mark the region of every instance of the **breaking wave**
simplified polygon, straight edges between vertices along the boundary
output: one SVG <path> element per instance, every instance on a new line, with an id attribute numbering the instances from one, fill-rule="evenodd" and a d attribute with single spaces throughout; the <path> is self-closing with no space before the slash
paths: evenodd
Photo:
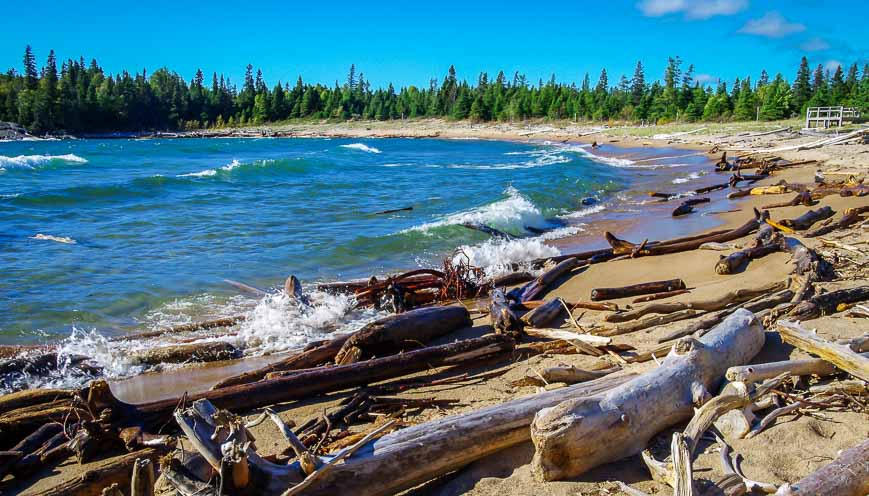
<path id="1" fill-rule="evenodd" d="M 483 267 L 487 275 L 491 277 L 513 272 L 515 268 L 512 264 L 520 264 L 542 258 L 557 256 L 562 253 L 555 247 L 545 244 L 542 238 L 530 238 L 505 241 L 501 240 L 490 240 L 478 245 L 463 245 L 457 251 L 453 261 L 457 263 L 465 260 L 466 255 L 472 266 Z"/>
<path id="2" fill-rule="evenodd" d="M 33 169 L 53 162 L 64 163 L 76 163 L 83 164 L 88 162 L 85 158 L 72 154 L 66 154 L 62 155 L 21 155 L 13 157 L 0 155 L 0 170 L 16 168 Z"/>
<path id="3" fill-rule="evenodd" d="M 693 180 L 699 179 L 701 175 L 697 172 L 693 172 L 687 176 L 676 178 L 672 180 L 673 185 L 674 184 L 683 184 Z"/>
<path id="4" fill-rule="evenodd" d="M 181 174 L 176 177 L 209 177 L 214 176 L 218 174 L 218 170 L 223 171 L 230 171 L 242 165 L 239 161 L 234 159 L 228 164 L 217 169 L 207 169 L 202 171 L 190 173 Z"/>
<path id="5" fill-rule="evenodd" d="M 419 231 L 426 232 L 446 226 L 461 225 L 467 223 L 473 223 L 484 224 L 506 232 L 517 233 L 524 232 L 526 226 L 541 228 L 545 227 L 547 223 L 541 210 L 529 199 L 523 195 L 515 188 L 511 186 L 504 191 L 506 198 L 486 205 L 449 215 L 439 220 L 410 228 L 404 231 Z"/>
<path id="6" fill-rule="evenodd" d="M 350 149 L 369 153 L 373 153 L 378 154 L 382 151 L 374 147 L 370 147 L 362 143 L 353 143 L 349 144 L 340 145 L 341 148 Z"/>

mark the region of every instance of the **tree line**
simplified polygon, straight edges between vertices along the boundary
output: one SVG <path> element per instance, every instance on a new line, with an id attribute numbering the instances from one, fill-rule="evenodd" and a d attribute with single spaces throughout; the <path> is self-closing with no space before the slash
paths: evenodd
<path id="1" fill-rule="evenodd" d="M 680 57 L 670 57 L 661 80 L 647 81 L 643 65 L 639 61 L 631 78 L 622 75 L 614 84 L 604 68 L 593 86 L 587 73 L 579 86 L 558 82 L 553 74 L 549 80 L 532 82 L 516 71 L 510 79 L 501 70 L 493 80 L 483 71 L 474 84 L 459 79 L 452 65 L 441 82 L 431 78 L 428 87 L 374 88 L 352 65 L 345 81 L 332 86 L 305 82 L 299 77 L 294 84 L 278 82 L 272 87 L 266 84 L 261 72 L 248 65 L 240 88 L 226 76 L 213 73 L 209 83 L 200 69 L 188 83 L 178 73 L 162 68 L 152 72 L 108 74 L 94 61 L 68 59 L 59 66 L 53 50 L 40 70 L 30 45 L 26 46 L 21 73 L 13 68 L 0 76 L 0 121 L 17 122 L 35 133 L 198 129 L 258 124 L 304 118 L 343 120 L 354 119 L 385 120 L 430 117 L 479 121 L 508 121 L 538 118 L 606 121 L 683 122 L 741 120 L 775 120 L 803 114 L 808 106 L 846 105 L 869 110 L 869 63 L 859 71 L 856 62 L 845 72 L 840 65 L 832 72 L 819 65 L 813 71 L 803 56 L 792 84 L 780 73 L 771 79 L 764 69 L 754 82 L 750 77 L 710 85 L 696 79 L 693 64 L 684 69 Z"/>

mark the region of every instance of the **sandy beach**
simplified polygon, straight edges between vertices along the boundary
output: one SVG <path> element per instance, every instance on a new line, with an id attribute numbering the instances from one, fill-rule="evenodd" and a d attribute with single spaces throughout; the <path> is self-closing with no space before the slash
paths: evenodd
<path id="1" fill-rule="evenodd" d="M 756 134 L 784 127 L 780 122 L 757 125 L 672 126 L 655 129 L 542 124 L 455 124 L 432 120 L 409 122 L 398 127 L 394 123 L 302 124 L 244 129 L 245 133 L 300 137 L 355 137 L 360 138 L 431 137 L 455 139 L 534 140 L 602 144 L 601 155 L 626 156 L 625 149 L 666 147 L 686 149 L 708 156 L 710 169 L 725 149 L 730 156 L 815 142 L 820 137 L 799 135 L 790 131 L 761 135 Z M 548 367 L 567 365 L 589 370 L 621 365 L 618 374 L 643 373 L 657 368 L 656 359 L 630 364 L 631 356 L 660 348 L 659 338 L 686 323 L 678 322 L 614 337 L 613 343 L 626 351 L 597 357 L 581 354 L 512 354 L 462 369 L 461 374 L 498 373 L 495 377 L 441 386 L 424 387 L 396 394 L 401 397 L 457 401 L 454 405 L 406 414 L 401 420 L 406 426 L 471 411 L 536 393 L 539 386 L 516 383 Z M 681 278 L 691 292 L 662 300 L 667 302 L 696 301 L 788 279 L 792 269 L 789 253 L 777 252 L 753 261 L 733 275 L 718 275 L 713 268 L 724 251 L 694 250 L 674 254 L 624 259 L 591 265 L 562 278 L 546 294 L 546 298 L 560 297 L 569 302 L 590 299 L 591 289 Z M 820 410 L 782 417 L 754 438 L 732 441 L 732 449 L 743 456 L 742 470 L 748 478 L 778 485 L 795 481 L 833 460 L 840 451 L 861 443 L 869 434 L 868 410 L 855 407 Z M 626 494 L 616 480 L 649 494 L 670 494 L 671 488 L 652 479 L 638 455 L 599 467 L 573 480 L 540 483 L 530 472 L 534 445 L 527 441 L 406 492 L 415 495 L 530 495 Z M 770 153 L 791 162 L 817 161 L 807 165 L 785 168 L 754 184 L 762 187 L 780 182 L 814 184 L 817 171 L 830 181 L 869 176 L 869 145 L 852 142 L 806 150 L 789 150 Z M 833 264 L 839 277 L 817 286 L 828 291 L 866 284 L 869 236 L 864 219 L 861 226 L 835 231 L 823 239 L 837 242 L 840 247 L 825 245 L 821 238 L 803 238 L 799 232 L 793 235 Z M 132 396 L 147 397 L 149 386 L 181 393 L 189 387 L 197 388 L 275 358 L 271 357 L 242 363 L 216 364 L 131 380 L 115 387 L 129 389 Z M 723 191 L 706 211 L 737 210 L 714 215 L 719 224 L 710 230 L 733 229 L 753 217 L 752 209 L 792 199 L 794 193 L 751 196 L 728 202 Z M 25 481 L 5 480 L 0 487 L 2 494 L 37 494 L 69 478 L 80 476 L 101 461 L 80 465 L 70 459 Z M 283 404 L 273 407 L 285 421 L 299 425 L 337 407 L 353 390 Z M 636 224 L 592 229 L 577 238 L 557 241 L 563 253 L 607 246 L 600 231 L 612 229 L 617 237 L 638 243 L 644 215 L 662 216 L 662 212 L 640 214 Z M 823 339 L 832 340 L 857 337 L 867 332 L 867 320 L 840 312 L 806 322 Z M 804 358 L 809 355 L 782 342 L 774 328 L 766 331 L 766 343 L 754 363 Z M 695 479 L 712 482 L 723 475 L 715 443 L 703 443 L 694 464 Z M 251 428 L 259 455 L 279 456 L 288 446 L 273 424 L 264 423 Z M 433 341 L 435 345 L 491 333 L 484 302 L 464 302 L 473 310 L 474 325 Z M 869 206 L 869 197 L 844 197 L 829 194 L 811 209 L 828 206 L 838 213 L 848 208 Z M 592 333 L 601 328 L 605 312 L 577 309 L 572 313 L 578 325 Z M 805 213 L 810 207 L 796 206 L 771 209 L 772 220 L 792 219 Z M 458 375 L 456 370 L 432 369 L 414 377 L 440 378 Z M 652 443 L 666 452 L 672 430 L 660 434 Z M 571 330 L 575 324 L 564 314 L 550 326 Z M 352 425 L 351 432 L 367 432 L 382 419 Z M 621 308 L 641 307 L 629 298 L 611 300 Z M 664 230 L 652 239 L 673 238 Z M 726 182 L 731 173 L 720 173 L 715 176 Z M 744 246 L 751 236 L 732 242 Z M 672 200 L 665 206 L 674 208 L 680 200 Z M 248 419 L 254 419 L 259 412 L 247 412 Z"/>

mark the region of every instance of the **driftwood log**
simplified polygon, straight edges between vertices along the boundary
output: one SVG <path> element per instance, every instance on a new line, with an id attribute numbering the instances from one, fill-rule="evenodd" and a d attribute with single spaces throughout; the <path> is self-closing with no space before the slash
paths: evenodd
<path id="1" fill-rule="evenodd" d="M 620 287 L 608 288 L 594 288 L 591 292 L 591 300 L 596 301 L 621 298 L 678 290 L 682 290 L 686 288 L 684 281 L 680 279 L 672 279 L 670 280 L 658 281 L 643 283 Z"/>
<path id="2" fill-rule="evenodd" d="M 588 261 L 583 261 L 577 258 L 569 258 L 560 262 L 554 267 L 548 270 L 534 280 L 519 288 L 513 290 L 507 295 L 512 299 L 518 302 L 524 302 L 536 299 L 550 289 L 550 286 L 562 276 L 577 268 L 588 264 Z"/>
<path id="3" fill-rule="evenodd" d="M 785 219 L 780 222 L 780 224 L 794 230 L 800 231 L 809 229 L 815 223 L 832 217 L 835 213 L 830 206 L 825 206 L 814 210 L 810 210 L 801 216 L 794 219 Z"/>
<path id="4" fill-rule="evenodd" d="M 566 309 L 566 305 L 561 298 L 556 297 L 533 309 L 521 317 L 521 320 L 532 327 L 539 328 L 545 327 L 548 323 L 552 321 Z"/>
<path id="5" fill-rule="evenodd" d="M 672 212 L 672 216 L 675 217 L 686 215 L 692 213 L 694 210 L 694 206 L 699 204 L 706 203 L 712 201 L 708 198 L 691 198 L 686 200 L 678 207 Z"/>
<path id="6" fill-rule="evenodd" d="M 208 362 L 233 359 L 241 357 L 241 351 L 230 343 L 217 341 L 174 345 L 149 349 L 141 352 L 133 353 L 130 357 L 131 362 L 136 364 L 157 365 L 163 363 Z"/>
<path id="7" fill-rule="evenodd" d="M 388 316 L 368 324 L 350 336 L 335 356 L 335 362 L 339 364 L 352 363 L 375 356 L 386 356 L 405 350 L 413 349 L 423 346 L 434 339 L 471 325 L 470 313 L 462 306 L 445 306 L 443 307 L 428 307 L 411 310 L 400 314 Z"/>
<path id="8" fill-rule="evenodd" d="M 166 450 L 159 448 L 145 448 L 145 449 L 113 458 L 107 460 L 96 467 L 88 470 L 79 476 L 61 483 L 53 487 L 35 494 L 35 496 L 101 496 L 103 488 L 116 484 L 120 487 L 127 488 L 130 484 L 134 466 L 139 459 L 147 459 L 156 462 L 159 457 L 165 454 Z"/>
<path id="9" fill-rule="evenodd" d="M 794 322 L 784 321 L 778 323 L 778 331 L 784 342 L 792 345 L 806 352 L 817 356 L 829 362 L 838 368 L 864 381 L 869 381 L 869 359 L 856 352 L 848 345 L 826 341 Z"/>
<path id="10" fill-rule="evenodd" d="M 776 203 L 765 205 L 761 207 L 764 210 L 784 207 L 804 205 L 805 206 L 814 206 L 817 202 L 807 190 L 799 193 L 791 200 L 787 202 Z"/>
<path id="11" fill-rule="evenodd" d="M 747 263 L 752 260 L 763 257 L 769 254 L 786 249 L 783 236 L 767 224 L 761 226 L 756 235 L 744 248 L 729 255 L 725 256 L 721 256 L 715 267 L 715 272 L 720 275 L 727 275 L 735 273 Z"/>
<path id="12" fill-rule="evenodd" d="M 530 436 L 528 427 L 537 411 L 569 399 L 592 397 L 627 382 L 632 376 L 605 377 L 584 383 L 526 397 L 464 414 L 451 416 L 392 432 L 364 446 L 342 463 L 333 466 L 304 490 L 305 496 L 331 496 L 337 494 L 352 494 L 356 496 L 382 496 L 391 495 L 460 468 L 473 461 L 528 440 Z M 271 464 L 248 450 L 248 459 L 254 484 L 265 496 L 278 495 L 300 482 L 303 477 L 299 464 L 285 465 Z M 194 444 L 200 452 L 218 454 L 220 449 L 219 441 L 211 438 L 215 429 L 206 422 L 198 422 L 197 440 Z"/>
<path id="13" fill-rule="evenodd" d="M 863 496 L 869 493 L 869 439 L 860 444 L 843 452 L 831 463 L 810 474 L 792 485 L 785 484 L 776 492 L 776 496 Z"/>
<path id="14" fill-rule="evenodd" d="M 852 288 L 837 290 L 815 296 L 796 305 L 788 314 L 789 318 L 797 320 L 808 320 L 838 312 L 839 305 L 855 303 L 862 301 L 869 300 L 869 285 Z"/>
<path id="15" fill-rule="evenodd" d="M 862 207 L 845 209 L 841 218 L 836 221 L 813 230 L 805 234 L 806 237 L 815 237 L 824 235 L 834 231 L 848 227 L 862 220 L 861 214 L 869 212 L 869 206 L 864 206 Z"/>
<path id="16" fill-rule="evenodd" d="M 524 323 L 516 314 L 511 307 L 507 297 L 502 290 L 496 289 L 490 292 L 489 311 L 490 322 L 493 328 L 496 333 L 516 336 L 521 336 L 524 328 Z"/>
<path id="17" fill-rule="evenodd" d="M 751 312 L 738 310 L 701 339 L 685 338 L 680 340 L 658 368 L 597 398 L 572 400 L 541 410 L 534 419 L 531 431 L 536 450 L 531 468 L 539 479 L 550 481 L 576 476 L 601 464 L 614 461 L 641 452 L 654 434 L 693 416 L 693 406 L 703 404 L 710 396 L 710 391 L 719 385 L 728 367 L 746 363 L 759 352 L 764 342 L 764 331 Z"/>

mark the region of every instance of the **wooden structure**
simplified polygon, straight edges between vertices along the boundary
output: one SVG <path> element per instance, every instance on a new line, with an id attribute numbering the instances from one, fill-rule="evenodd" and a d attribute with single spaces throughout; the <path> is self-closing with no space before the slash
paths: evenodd
<path id="1" fill-rule="evenodd" d="M 823 127 L 825 130 L 834 124 L 838 127 L 842 126 L 843 121 L 848 120 L 853 120 L 861 116 L 859 109 L 853 107 L 834 106 L 830 107 L 809 107 L 806 111 L 806 119 L 805 128 L 810 129 L 814 127 Z"/>

